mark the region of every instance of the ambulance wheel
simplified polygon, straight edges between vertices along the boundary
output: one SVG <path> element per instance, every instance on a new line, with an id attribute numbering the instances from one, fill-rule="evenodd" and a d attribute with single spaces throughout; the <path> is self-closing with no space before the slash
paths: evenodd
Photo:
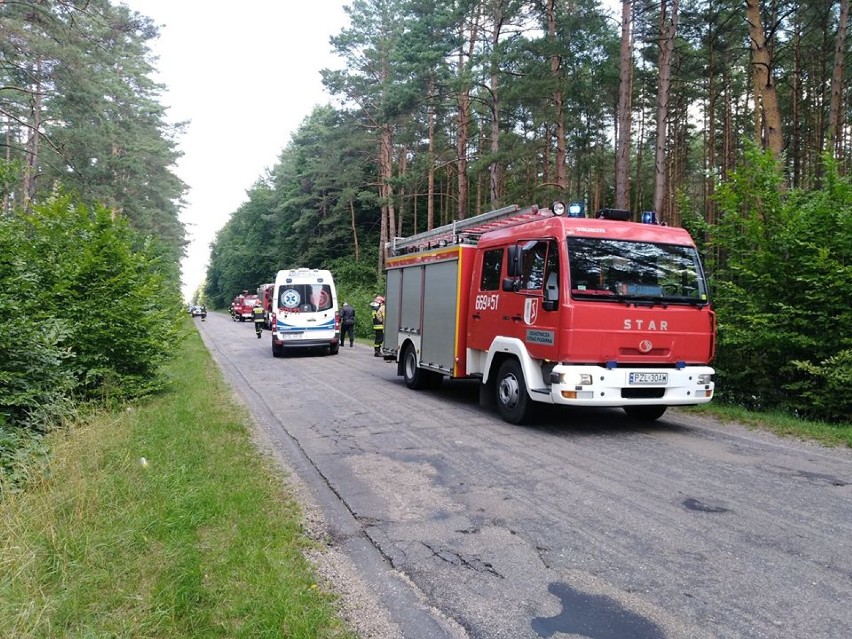
<path id="1" fill-rule="evenodd" d="M 532 413 L 532 402 L 528 394 L 520 363 L 515 358 L 505 360 L 500 367 L 496 383 L 496 399 L 498 412 L 505 421 L 512 424 L 522 424 L 528 421 Z"/>
<path id="2" fill-rule="evenodd" d="M 336 345 L 330 345 L 329 348 L 329 354 L 334 355 L 338 354 L 339 350 L 339 344 L 334 344 Z"/>
<path id="3" fill-rule="evenodd" d="M 429 371 L 424 371 L 418 367 L 416 353 L 414 348 L 410 343 L 405 347 L 402 359 L 402 365 L 404 381 L 407 387 L 414 390 L 419 390 L 429 387 Z"/>
<path id="4" fill-rule="evenodd" d="M 638 420 L 647 421 L 653 421 L 661 417 L 665 413 L 667 406 L 649 405 L 640 405 L 638 406 L 627 406 L 623 407 L 624 412 L 630 417 Z"/>

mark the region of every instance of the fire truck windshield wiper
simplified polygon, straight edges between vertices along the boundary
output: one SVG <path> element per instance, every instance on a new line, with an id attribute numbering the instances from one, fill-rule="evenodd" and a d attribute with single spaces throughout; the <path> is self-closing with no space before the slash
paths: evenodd
<path id="1" fill-rule="evenodd" d="M 643 306 L 653 307 L 654 306 L 659 305 L 665 308 L 669 305 L 670 300 L 661 298 L 657 296 L 627 295 L 616 295 L 617 299 L 628 305 Z"/>
<path id="2" fill-rule="evenodd" d="M 699 307 L 704 306 L 708 304 L 707 300 L 703 300 L 691 297 L 668 297 L 664 300 L 666 304 L 685 305 L 697 306 Z"/>

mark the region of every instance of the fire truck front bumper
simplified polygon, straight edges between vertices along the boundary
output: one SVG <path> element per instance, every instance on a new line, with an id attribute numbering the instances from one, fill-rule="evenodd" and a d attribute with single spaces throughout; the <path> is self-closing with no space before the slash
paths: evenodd
<path id="1" fill-rule="evenodd" d="M 583 365 L 559 365 L 554 366 L 550 376 L 551 387 L 550 393 L 553 404 L 584 406 L 619 407 L 635 405 L 693 405 L 707 403 L 712 399 L 715 385 L 713 368 L 706 366 L 683 366 L 660 368 L 583 366 Z"/>

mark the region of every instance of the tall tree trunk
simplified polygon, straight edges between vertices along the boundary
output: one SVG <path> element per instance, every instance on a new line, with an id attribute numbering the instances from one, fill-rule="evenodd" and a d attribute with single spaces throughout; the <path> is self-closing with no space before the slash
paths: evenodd
<path id="1" fill-rule="evenodd" d="M 845 42 L 848 28 L 849 12 L 849 0 L 841 0 L 839 21 L 835 46 L 834 64 L 831 85 L 831 94 L 829 128 L 829 146 L 837 157 L 840 151 L 841 133 L 840 123 L 841 119 L 841 100 L 843 89 L 843 68 L 845 60 Z"/>
<path id="2" fill-rule="evenodd" d="M 667 135 L 667 122 L 669 115 L 669 96 L 671 80 L 671 69 L 678 18 L 678 0 L 671 0 L 671 10 L 669 15 L 668 0 L 662 0 L 659 24 L 659 78 L 657 98 L 656 122 L 655 161 L 655 173 L 653 203 L 653 209 L 657 214 L 660 221 L 670 222 L 670 211 L 665 207 L 667 187 L 666 147 Z"/>
<path id="3" fill-rule="evenodd" d="M 399 149 L 398 160 L 398 175 L 403 179 L 398 193 L 399 211 L 396 222 L 396 236 L 404 236 L 404 222 L 409 207 L 408 204 L 407 191 L 405 187 L 405 180 L 408 169 L 408 150 L 404 147 Z M 411 235 L 416 232 L 413 228 Z"/>
<path id="4" fill-rule="evenodd" d="M 383 273 L 386 260 L 387 245 L 388 239 L 387 221 L 388 217 L 387 205 L 382 203 L 381 208 L 380 235 L 380 244 L 378 254 L 378 260 L 377 267 L 379 276 Z"/>
<path id="5" fill-rule="evenodd" d="M 760 0 L 745 0 L 747 23 L 751 43 L 752 63 L 752 71 L 754 75 L 754 84 L 757 91 L 756 100 L 756 107 L 762 111 L 762 128 L 766 146 L 775 158 L 780 161 L 783 148 L 783 137 L 781 117 L 777 94 L 777 90 L 772 73 L 772 59 L 770 54 L 760 13 Z"/>
<path id="6" fill-rule="evenodd" d="M 458 167 L 457 182 L 458 194 L 457 219 L 462 219 L 466 217 L 469 183 L 467 172 L 467 151 L 469 135 L 470 117 L 470 96 L 467 89 L 462 89 L 458 96 L 459 117 L 456 143 L 457 163 Z"/>
<path id="7" fill-rule="evenodd" d="M 42 88 L 40 79 L 42 74 L 42 63 L 39 59 L 35 64 L 33 75 L 36 80 L 30 98 L 30 120 L 27 131 L 26 154 L 22 179 L 22 205 L 24 209 L 29 208 L 30 203 L 35 195 L 35 184 L 37 168 L 39 166 L 40 136 L 42 121 Z"/>
<path id="8" fill-rule="evenodd" d="M 631 36 L 632 8 L 631 0 L 622 0 L 622 14 L 620 58 L 620 83 L 617 119 L 617 140 L 615 174 L 615 208 L 625 209 L 629 208 L 629 170 L 631 138 L 631 112 L 632 54 L 632 40 Z"/>
<path id="9" fill-rule="evenodd" d="M 382 217 L 380 229 L 379 272 L 383 272 L 385 263 L 387 242 L 396 236 L 395 211 L 393 204 L 393 190 L 391 182 L 393 173 L 392 166 L 392 150 L 393 146 L 392 135 L 392 128 L 390 124 L 381 125 L 380 140 L 379 167 L 380 175 L 380 193 L 382 204 Z"/>
<path id="10" fill-rule="evenodd" d="M 792 149 L 791 158 L 792 170 L 791 181 L 794 186 L 800 185 L 802 177 L 801 146 L 802 142 L 801 137 L 801 100 L 803 87 L 802 78 L 802 32 L 800 20 L 796 17 L 793 41 L 793 69 L 791 75 L 791 118 L 792 128 L 791 143 Z M 819 144 L 823 145 L 823 140 L 820 139 Z"/>
<path id="11" fill-rule="evenodd" d="M 493 23 L 491 37 L 490 91 L 492 103 L 491 109 L 490 151 L 492 159 L 489 166 L 489 186 L 490 208 L 495 209 L 501 207 L 502 193 L 502 184 L 501 165 L 499 160 L 500 142 L 500 109 L 499 86 L 499 67 L 497 50 L 504 20 L 501 3 L 494 3 Z M 479 200 L 476 207 L 479 209 Z"/>
<path id="12" fill-rule="evenodd" d="M 471 120 L 471 110 L 470 81 L 467 77 L 469 72 L 469 67 L 472 63 L 478 34 L 479 20 L 478 15 L 473 18 L 467 40 L 467 50 L 460 48 L 458 54 L 457 70 L 460 87 L 457 95 L 458 109 L 458 127 L 456 145 L 458 173 L 457 178 L 458 195 L 457 219 L 464 219 L 467 213 L 469 193 L 468 158 L 467 160 Z"/>
<path id="13" fill-rule="evenodd" d="M 726 65 L 723 65 L 723 107 L 724 111 L 723 124 L 723 135 L 722 168 L 720 176 L 720 180 L 726 180 L 734 164 L 734 127 L 733 123 L 734 119 L 734 110 L 732 90 L 732 80 L 730 71 Z"/>
<path id="14" fill-rule="evenodd" d="M 705 187 L 703 201 L 703 209 L 705 213 L 705 220 L 711 224 L 715 223 L 715 203 L 713 198 L 717 176 L 716 157 L 716 121 L 717 99 L 715 83 L 715 39 L 712 34 L 714 25 L 710 24 L 711 33 L 709 38 L 707 90 L 707 106 L 705 110 L 705 130 L 706 134 L 705 143 Z"/>
<path id="15" fill-rule="evenodd" d="M 636 160 L 636 165 L 634 183 L 635 185 L 633 197 L 633 210 L 639 210 L 642 205 L 644 194 L 642 175 L 644 167 L 644 153 L 645 143 L 637 145 Z M 643 141 L 645 137 L 646 109 L 642 108 L 640 111 L 637 132 L 637 139 Z M 640 104 L 645 104 L 644 95 L 644 84 L 641 89 Z"/>
<path id="16" fill-rule="evenodd" d="M 428 163 L 427 186 L 427 230 L 434 229 L 435 189 L 435 137 L 436 117 L 434 99 L 434 84 L 431 80 L 429 91 L 430 101 L 428 113 Z"/>
<path id="17" fill-rule="evenodd" d="M 560 75 L 560 56 L 554 53 L 550 60 L 550 67 L 555 88 L 553 92 L 554 114 L 556 145 L 555 170 L 554 180 L 561 194 L 567 190 L 566 144 L 564 108 L 564 93 L 561 88 Z M 548 22 L 548 35 L 555 49 L 556 37 L 556 0 L 548 0 L 546 9 Z"/>
<path id="18" fill-rule="evenodd" d="M 12 119 L 7 116 L 6 121 L 5 143 L 6 143 L 5 159 L 8 165 L 12 159 L 11 149 L 12 151 Z M 11 184 L 9 187 L 4 193 L 2 203 L 2 209 L 0 209 L 0 216 L 9 212 L 9 206 L 11 191 L 13 190 Z"/>
<path id="19" fill-rule="evenodd" d="M 360 259 L 360 251 L 356 220 L 354 201 L 350 199 L 349 203 L 350 213 L 350 217 L 353 239 L 355 261 L 358 262 Z"/>

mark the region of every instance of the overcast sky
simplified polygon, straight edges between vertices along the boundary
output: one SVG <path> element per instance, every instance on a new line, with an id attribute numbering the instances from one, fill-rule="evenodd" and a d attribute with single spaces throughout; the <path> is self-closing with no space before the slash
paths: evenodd
<path id="1" fill-rule="evenodd" d="M 186 0 L 122 0 L 129 8 L 152 18 L 160 28 L 160 38 L 152 44 L 159 59 L 157 80 L 169 87 L 161 102 L 169 108 L 167 120 L 191 122 L 180 140 L 181 159 L 175 172 L 190 188 L 182 215 L 191 243 L 182 266 L 183 294 L 188 299 L 203 281 L 209 258 L 209 244 L 231 215 L 247 199 L 246 191 L 273 165 L 295 131 L 316 105 L 332 100 L 323 90 L 319 70 L 340 65 L 330 51 L 329 39 L 347 23 L 343 7 L 347 0 L 243 0 L 238 3 L 199 3 Z"/>

